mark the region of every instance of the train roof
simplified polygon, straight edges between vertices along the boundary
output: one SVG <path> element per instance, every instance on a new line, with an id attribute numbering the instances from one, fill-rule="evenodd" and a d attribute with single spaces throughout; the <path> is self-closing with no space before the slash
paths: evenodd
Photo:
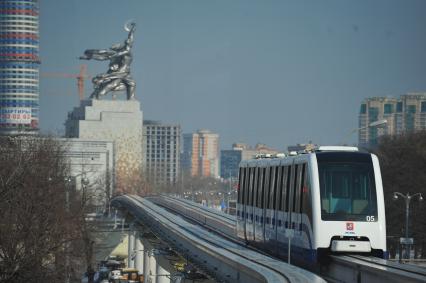
<path id="1" fill-rule="evenodd" d="M 335 156 L 340 154 L 349 156 L 350 155 L 371 155 L 368 153 L 360 152 L 357 147 L 339 146 L 320 146 L 308 151 L 291 152 L 287 155 L 283 154 L 277 155 L 260 155 L 253 159 L 245 160 L 241 161 L 240 166 L 261 166 L 266 165 L 270 166 L 279 165 L 284 165 L 288 163 L 292 163 L 294 159 L 295 160 L 306 161 L 312 157 L 312 155 L 327 155 L 331 154 Z"/>

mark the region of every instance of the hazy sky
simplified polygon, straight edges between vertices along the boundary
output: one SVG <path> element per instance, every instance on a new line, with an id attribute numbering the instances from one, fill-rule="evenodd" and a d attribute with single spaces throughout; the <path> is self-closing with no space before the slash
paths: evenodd
<path id="1" fill-rule="evenodd" d="M 233 142 L 265 143 L 281 150 L 291 144 L 311 142 L 326 145 L 341 143 L 352 129 L 357 128 L 359 105 L 364 98 L 374 96 L 397 96 L 409 92 L 426 92 L 426 1 L 359 0 L 355 1 L 247 0 L 168 0 L 40 0 L 40 32 L 41 72 L 78 73 L 80 63 L 87 63 L 89 74 L 94 75 L 107 71 L 108 62 L 82 61 L 76 59 L 88 48 L 109 48 L 112 44 L 123 42 L 127 35 L 122 26 L 129 19 L 134 19 L 137 24 L 133 54 L 132 72 L 137 84 L 136 95 L 141 104 L 145 119 L 160 120 L 165 122 L 180 123 L 184 132 L 191 132 L 204 127 L 220 134 L 221 149 L 229 148 Z M 41 127 L 43 131 L 64 132 L 63 124 L 69 111 L 78 104 L 77 84 L 74 79 L 42 77 L 40 95 Z M 91 81 L 86 81 L 86 96 L 90 95 L 92 88 Z M 348 141 L 353 143 L 358 139 L 354 133 Z"/>

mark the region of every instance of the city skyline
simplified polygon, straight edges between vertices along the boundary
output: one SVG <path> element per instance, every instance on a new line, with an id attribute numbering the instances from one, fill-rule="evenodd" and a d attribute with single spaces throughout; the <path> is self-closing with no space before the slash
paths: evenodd
<path id="1" fill-rule="evenodd" d="M 180 124 L 183 132 L 194 132 L 198 129 L 207 128 L 221 135 L 221 149 L 230 148 L 233 142 L 244 142 L 249 144 L 264 143 L 278 149 L 298 143 L 340 144 L 351 130 L 358 127 L 359 104 L 367 97 L 388 96 L 396 97 L 409 92 L 425 91 L 426 56 L 423 51 L 426 46 L 424 33 L 425 20 L 421 13 L 426 6 L 422 0 L 402 3 L 396 1 L 354 2 L 327 1 L 321 4 L 312 1 L 294 2 L 271 1 L 267 3 L 253 1 L 215 2 L 183 1 L 178 3 L 170 1 L 123 1 L 111 2 L 91 1 L 83 4 L 79 1 L 58 1 L 42 0 L 40 4 L 41 72 L 78 73 L 81 61 L 77 60 L 86 48 L 97 48 L 111 45 L 124 36 L 123 23 L 132 18 L 137 24 L 134 52 L 133 73 L 137 84 L 136 97 L 141 103 L 145 118 Z M 62 131 L 67 112 L 79 104 L 76 80 L 41 77 L 40 106 L 40 126 L 43 132 Z M 100 62 L 88 65 L 88 72 L 93 75 L 104 71 L 105 64 Z M 90 95 L 92 88 L 91 81 L 86 81 L 86 98 Z M 356 143 L 357 134 L 350 136 L 349 143 Z M 94 12 L 105 17 L 93 17 Z"/>

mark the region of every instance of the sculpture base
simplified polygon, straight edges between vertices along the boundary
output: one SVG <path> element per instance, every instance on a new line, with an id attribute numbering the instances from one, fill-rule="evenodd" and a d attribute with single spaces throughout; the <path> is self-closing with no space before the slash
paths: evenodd
<path id="1" fill-rule="evenodd" d="M 142 138 L 143 116 L 139 101 L 135 100 L 83 100 L 80 105 L 71 112 L 66 123 L 66 136 L 95 140 L 99 139 L 104 140 L 110 140 L 114 142 L 115 164 L 115 173 L 116 192 L 132 192 L 137 188 L 142 176 Z"/>

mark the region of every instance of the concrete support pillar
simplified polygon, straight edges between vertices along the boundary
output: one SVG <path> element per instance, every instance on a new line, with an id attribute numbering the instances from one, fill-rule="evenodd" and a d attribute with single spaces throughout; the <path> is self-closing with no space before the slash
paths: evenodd
<path id="1" fill-rule="evenodd" d="M 150 278 L 152 283 L 157 283 L 156 269 L 157 263 L 157 262 L 154 255 L 151 255 L 149 258 L 149 270 Z"/>
<path id="2" fill-rule="evenodd" d="M 149 283 L 150 273 L 149 275 L 150 270 L 149 265 L 150 265 L 149 252 L 146 244 L 145 246 L 144 244 L 145 248 L 143 253 L 144 257 L 143 262 L 143 267 L 144 283 Z"/>
<path id="3" fill-rule="evenodd" d="M 171 283 L 170 276 L 165 276 L 171 274 L 163 268 L 157 263 L 156 268 L 156 276 L 157 280 L 156 283 Z"/>
<path id="4" fill-rule="evenodd" d="M 128 264 L 127 264 L 129 268 L 134 268 L 134 260 L 133 256 L 135 237 L 135 232 L 132 224 L 129 226 L 128 239 Z"/>
<path id="5" fill-rule="evenodd" d="M 134 252 L 135 252 L 134 267 L 139 270 L 139 274 L 143 274 L 144 264 L 144 250 L 145 250 L 144 246 L 141 241 L 140 237 L 140 233 L 137 233 L 135 237 Z"/>

